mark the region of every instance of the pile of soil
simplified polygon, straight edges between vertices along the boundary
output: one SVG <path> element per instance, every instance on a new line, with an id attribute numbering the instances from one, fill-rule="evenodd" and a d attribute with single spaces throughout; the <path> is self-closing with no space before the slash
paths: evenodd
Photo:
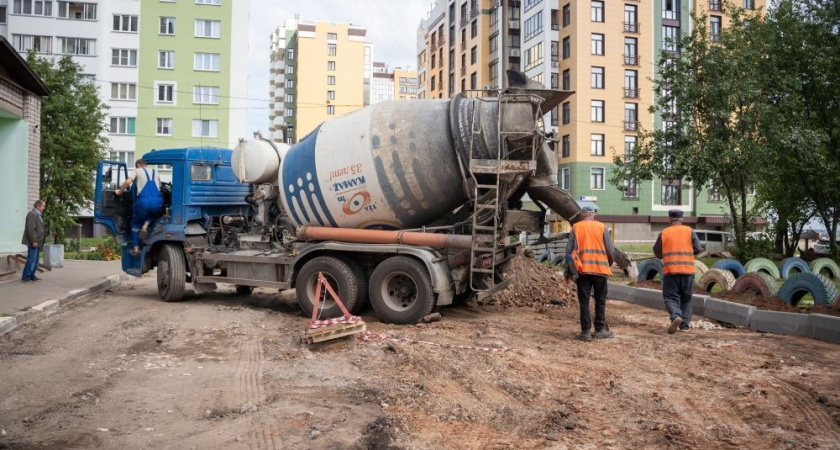
<path id="1" fill-rule="evenodd" d="M 533 259 L 520 254 L 512 262 L 510 270 L 506 273 L 506 277 L 515 276 L 515 281 L 506 289 L 481 302 L 480 305 L 493 305 L 507 307 L 515 306 L 540 307 L 547 304 L 562 306 L 567 306 L 577 304 L 575 283 L 566 283 L 562 274 L 556 268 L 544 265 Z"/>

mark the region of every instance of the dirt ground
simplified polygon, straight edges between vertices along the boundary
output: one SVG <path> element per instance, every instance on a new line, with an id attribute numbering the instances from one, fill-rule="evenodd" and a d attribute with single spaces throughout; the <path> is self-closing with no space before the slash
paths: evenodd
<path id="1" fill-rule="evenodd" d="M 259 289 L 249 297 L 238 297 L 230 288 L 175 304 L 159 301 L 153 277 L 148 276 L 79 302 L 0 338 L 0 448 L 29 449 L 208 449 L 512 449 L 517 448 L 598 449 L 840 449 L 840 346 L 819 341 L 721 327 L 697 316 L 692 330 L 667 336 L 667 317 L 658 312 L 614 300 L 607 304 L 607 318 L 616 338 L 586 343 L 572 340 L 579 330 L 576 305 L 567 286 L 533 295 L 531 300 L 508 300 L 441 309 L 442 321 L 394 327 L 365 314 L 371 341 L 350 338 L 314 346 L 301 345 L 298 337 L 308 322 L 289 295 Z M 515 295 L 530 289 L 522 283 Z M 567 297 L 550 302 L 557 292 Z M 459 344 L 483 349 L 458 349 Z"/>

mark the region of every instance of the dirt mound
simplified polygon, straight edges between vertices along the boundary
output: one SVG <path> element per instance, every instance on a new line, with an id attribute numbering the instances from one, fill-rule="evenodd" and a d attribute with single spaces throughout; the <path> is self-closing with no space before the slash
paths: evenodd
<path id="1" fill-rule="evenodd" d="M 573 283 L 566 284 L 560 271 L 555 268 L 541 264 L 534 259 L 520 254 L 512 262 L 511 267 L 505 276 L 516 276 L 515 281 L 506 289 L 481 302 L 480 305 L 495 305 L 507 307 L 514 306 L 520 306 L 537 307 L 548 304 L 566 306 L 577 304 L 576 297 L 576 289 Z"/>

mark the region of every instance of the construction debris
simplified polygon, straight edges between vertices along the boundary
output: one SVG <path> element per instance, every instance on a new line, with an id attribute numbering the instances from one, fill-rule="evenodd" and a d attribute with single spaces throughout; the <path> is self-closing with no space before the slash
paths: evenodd
<path id="1" fill-rule="evenodd" d="M 561 271 L 554 267 L 540 263 L 523 255 L 518 255 L 512 262 L 510 269 L 505 276 L 516 276 L 515 281 L 506 289 L 480 302 L 481 305 L 495 305 L 507 307 L 516 306 L 538 307 L 548 304 L 561 307 L 565 307 L 576 304 L 576 289 L 574 283 L 566 283 Z"/>

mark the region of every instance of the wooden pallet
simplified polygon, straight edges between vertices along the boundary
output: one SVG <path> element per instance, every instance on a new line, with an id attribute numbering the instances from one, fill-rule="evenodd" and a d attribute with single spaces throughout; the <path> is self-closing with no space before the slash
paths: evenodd
<path id="1" fill-rule="evenodd" d="M 303 338 L 304 341 L 311 344 L 344 337 L 366 331 L 366 324 L 360 321 L 360 322 L 337 324 L 315 329 L 309 329 L 305 331 Z"/>

